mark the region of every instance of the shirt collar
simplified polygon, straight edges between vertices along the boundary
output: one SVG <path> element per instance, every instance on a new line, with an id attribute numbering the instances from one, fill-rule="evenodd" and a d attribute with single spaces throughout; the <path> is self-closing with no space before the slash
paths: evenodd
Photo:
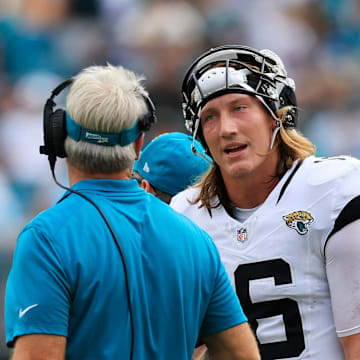
<path id="1" fill-rule="evenodd" d="M 120 194 L 128 193 L 137 193 L 143 191 L 139 186 L 135 179 L 127 180 L 98 179 L 88 179 L 86 180 L 82 180 L 73 185 L 71 189 L 78 191 L 94 191 L 104 193 L 112 193 L 116 192 Z M 70 191 L 66 191 L 65 193 L 58 202 L 62 201 L 66 197 L 70 194 Z"/>

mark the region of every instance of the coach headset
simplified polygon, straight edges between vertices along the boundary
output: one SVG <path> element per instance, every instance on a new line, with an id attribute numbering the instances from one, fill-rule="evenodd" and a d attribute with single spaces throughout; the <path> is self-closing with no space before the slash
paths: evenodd
<path id="1" fill-rule="evenodd" d="M 117 238 L 109 222 L 103 212 L 96 203 L 85 195 L 77 191 L 63 185 L 58 182 L 55 175 L 55 163 L 57 157 L 63 158 L 66 157 L 65 144 L 65 140 L 68 135 L 77 141 L 81 140 L 101 145 L 117 145 L 125 146 L 136 140 L 141 133 L 149 130 L 156 121 L 155 110 L 154 104 L 148 96 L 143 95 L 147 108 L 147 113 L 139 119 L 131 129 L 124 129 L 119 133 L 103 133 L 85 129 L 71 119 L 64 109 L 59 108 L 54 111 L 55 103 L 54 98 L 62 91 L 73 83 L 74 79 L 70 78 L 57 86 L 52 92 L 44 107 L 43 119 L 44 137 L 44 145 L 40 146 L 40 154 L 48 155 L 48 158 L 51 170 L 55 183 L 62 188 L 70 192 L 80 196 L 89 202 L 95 207 L 102 217 L 114 240 L 123 264 L 131 326 L 131 338 L 130 359 L 133 359 L 134 343 L 134 323 L 131 302 L 128 272 L 124 255 Z"/>

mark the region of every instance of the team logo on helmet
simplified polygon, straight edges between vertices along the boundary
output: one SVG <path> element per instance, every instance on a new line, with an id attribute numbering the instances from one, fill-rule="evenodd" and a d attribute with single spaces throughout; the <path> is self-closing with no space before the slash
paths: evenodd
<path id="1" fill-rule="evenodd" d="M 314 222 L 314 218 L 311 215 L 311 214 L 305 211 L 296 211 L 282 217 L 285 221 L 287 226 L 291 228 L 296 230 L 299 235 L 304 235 L 308 233 L 309 228 L 308 228 L 310 224 Z"/>

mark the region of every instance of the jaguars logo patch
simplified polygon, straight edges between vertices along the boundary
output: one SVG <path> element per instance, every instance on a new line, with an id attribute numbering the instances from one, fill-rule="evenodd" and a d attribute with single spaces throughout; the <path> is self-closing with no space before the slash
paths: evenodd
<path id="1" fill-rule="evenodd" d="M 287 226 L 291 228 L 296 230 L 299 235 L 304 235 L 308 233 L 309 228 L 308 228 L 310 224 L 314 222 L 314 218 L 311 215 L 311 214 L 305 211 L 296 211 L 284 216 L 281 217 L 285 220 Z"/>

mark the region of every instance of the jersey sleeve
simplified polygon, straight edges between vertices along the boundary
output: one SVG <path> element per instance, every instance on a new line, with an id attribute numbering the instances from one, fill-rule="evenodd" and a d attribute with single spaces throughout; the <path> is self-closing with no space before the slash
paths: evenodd
<path id="1" fill-rule="evenodd" d="M 214 243 L 210 239 L 212 250 L 216 263 L 216 275 L 212 294 L 204 320 L 199 335 L 199 340 L 200 340 L 208 336 L 222 331 L 247 321 L 247 319 L 244 313 L 237 296 L 234 291 L 224 267 L 220 260 L 220 257 Z"/>
<path id="2" fill-rule="evenodd" d="M 346 163 L 347 167 L 338 179 L 337 184 L 334 190 L 334 194 L 333 213 L 336 217 L 334 227 L 329 237 L 337 231 L 338 231 L 343 227 L 355 220 L 360 219 L 360 161 L 352 158 L 347 158 Z"/>
<path id="3" fill-rule="evenodd" d="M 334 234 L 350 223 L 360 219 L 360 160 L 346 156 L 341 157 L 330 158 L 320 161 L 317 165 L 321 163 L 324 167 L 318 171 L 316 176 L 315 185 L 322 182 L 328 182 L 332 185 L 329 188 L 329 198 L 330 204 L 323 209 L 323 214 L 328 214 L 327 217 L 330 221 L 330 226 L 327 227 L 327 231 L 322 238 L 321 243 L 321 250 L 324 256 L 326 251 L 327 243 Z M 314 183 L 314 178 L 311 182 Z"/>
<path id="4" fill-rule="evenodd" d="M 67 336 L 68 321 L 71 299 L 69 286 L 59 252 L 51 241 L 39 230 L 33 227 L 27 227 L 19 236 L 16 249 L 14 254 L 12 267 L 10 271 L 6 287 L 5 304 L 6 342 L 9 347 L 13 347 L 16 337 L 29 334 L 49 334 Z"/>
<path id="5" fill-rule="evenodd" d="M 328 241 L 326 247 L 326 268 L 329 286 L 336 330 L 338 336 L 342 337 L 360 333 L 360 313 L 359 309 L 360 293 L 359 283 L 360 275 L 360 219 L 350 223 L 334 234 Z"/>

